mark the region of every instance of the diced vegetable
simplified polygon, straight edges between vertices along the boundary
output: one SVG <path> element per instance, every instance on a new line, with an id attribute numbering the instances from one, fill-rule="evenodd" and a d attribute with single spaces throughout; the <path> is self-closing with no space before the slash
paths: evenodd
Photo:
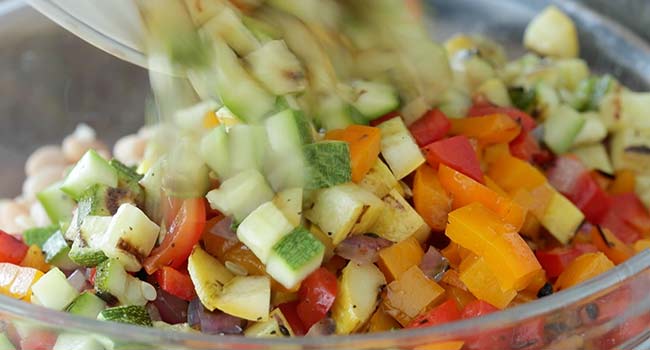
<path id="1" fill-rule="evenodd" d="M 266 202 L 256 209 L 244 219 L 237 229 L 237 236 L 241 242 L 245 244 L 263 263 L 267 262 L 274 245 L 290 232 L 295 227 L 287 219 L 281 210 L 272 202 Z"/>
<path id="2" fill-rule="evenodd" d="M 565 104 L 552 111 L 545 121 L 544 126 L 544 141 L 548 147 L 556 153 L 561 154 L 567 152 L 574 143 L 578 134 L 579 134 L 586 122 L 585 117 Z"/>
<path id="3" fill-rule="evenodd" d="M 313 236 L 308 230 L 303 227 L 299 226 L 274 245 L 266 266 L 267 273 L 289 290 L 294 287 L 321 265 L 325 249 L 322 243 Z"/>
<path id="4" fill-rule="evenodd" d="M 558 290 L 562 290 L 574 286 L 598 275 L 614 267 L 614 265 L 603 253 L 600 252 L 596 253 L 586 253 L 578 257 L 566 268 L 558 278 L 555 284 L 555 288 Z"/>
<path id="5" fill-rule="evenodd" d="M 52 267 L 45 262 L 45 257 L 42 251 L 39 247 L 35 245 L 31 245 L 22 261 L 21 260 L 20 266 L 33 268 L 43 272 L 47 272 Z"/>
<path id="6" fill-rule="evenodd" d="M 468 138 L 464 136 L 456 136 L 432 143 L 424 147 L 423 150 L 428 162 L 432 167 L 437 168 L 441 163 L 464 174 L 483 184 L 483 176 L 477 156 Z"/>
<path id="7" fill-rule="evenodd" d="M 386 164 L 382 160 L 378 159 L 366 175 L 359 183 L 361 187 L 375 194 L 377 197 L 382 198 L 388 194 L 392 190 L 396 190 L 401 195 L 403 195 L 403 189 Z"/>
<path id="8" fill-rule="evenodd" d="M 603 144 L 597 143 L 599 144 L 588 145 L 575 148 L 570 152 L 579 158 L 585 166 L 589 169 L 602 171 L 608 174 L 613 174 L 614 170 L 609 158 L 606 148 Z"/>
<path id="9" fill-rule="evenodd" d="M 5 232 L 0 230 L 0 262 L 4 262 L 13 264 L 17 265 L 23 260 L 28 251 L 29 247 L 22 242 L 11 235 Z"/>
<path id="10" fill-rule="evenodd" d="M 107 303 L 94 294 L 88 291 L 86 291 L 81 294 L 66 308 L 66 312 L 77 315 L 94 319 L 96 319 L 100 312 L 106 308 Z"/>
<path id="11" fill-rule="evenodd" d="M 223 182 L 219 188 L 211 191 L 206 196 L 212 208 L 218 210 L 227 215 L 232 215 L 237 222 L 241 222 L 244 218 L 260 205 L 265 202 L 272 200 L 274 194 L 272 190 L 261 173 L 256 170 L 252 169 L 240 173 Z"/>
<path id="12" fill-rule="evenodd" d="M 135 325 L 151 327 L 153 326 L 150 316 L 143 306 L 131 305 L 127 305 L 123 306 L 113 307 L 101 311 L 97 318 L 101 320 L 124 323 Z"/>
<path id="13" fill-rule="evenodd" d="M 196 292 L 203 305 L 207 310 L 214 311 L 218 306 L 218 298 L 223 289 L 223 285 L 232 279 L 234 276 L 224 265 L 215 258 L 210 255 L 198 246 L 196 246 L 189 257 L 188 264 L 188 270 Z"/>
<path id="14" fill-rule="evenodd" d="M 303 149 L 306 164 L 305 173 L 305 189 L 317 189 L 326 188 L 352 181 L 352 172 L 350 160 L 350 150 L 347 143 L 338 141 L 326 141 L 305 145 Z"/>
<path id="15" fill-rule="evenodd" d="M 393 118 L 382 123 L 378 127 L 380 128 L 382 137 L 381 144 L 381 153 L 396 178 L 400 180 L 418 168 L 425 160 L 416 143 L 401 118 Z"/>
<path id="16" fill-rule="evenodd" d="M 607 134 L 607 130 L 605 125 L 601 120 L 598 114 L 592 113 L 585 113 L 581 115 L 585 116 L 585 122 L 579 133 L 577 134 L 573 143 L 576 145 L 585 145 L 598 142 L 602 142 L 606 138 Z"/>
<path id="17" fill-rule="evenodd" d="M 642 129 L 636 130 L 629 128 L 614 133 L 610 143 L 610 152 L 613 165 L 616 170 L 626 169 L 635 170 L 638 174 L 649 175 L 650 173 L 649 169 L 650 163 L 650 129 Z"/>
<path id="18" fill-rule="evenodd" d="M 508 143 L 517 137 L 521 131 L 520 125 L 507 115 L 503 114 L 491 114 L 491 115 L 469 118 L 455 119 L 451 120 L 451 126 L 450 133 L 453 135 L 461 135 L 478 140 L 481 145 L 489 145 L 501 143 Z"/>
<path id="19" fill-rule="evenodd" d="M 502 289 L 506 290 L 511 289 L 520 290 L 526 287 L 533 277 L 541 267 L 530 248 L 514 229 L 511 225 L 506 224 L 480 203 L 473 203 L 449 213 L 449 223 L 446 229 L 446 234 L 451 240 L 468 249 L 477 255 L 483 257 L 486 263 L 494 273 Z"/>
<path id="20" fill-rule="evenodd" d="M 416 172 L 413 187 L 413 196 L 414 206 L 416 210 L 433 230 L 438 231 L 443 231 L 447 223 L 447 216 L 451 209 L 452 198 L 449 194 L 443 187 L 438 179 L 438 175 L 434 169 L 427 165 L 422 165 Z"/>
<path id="21" fill-rule="evenodd" d="M 369 231 L 393 242 L 399 242 L 412 236 L 423 242 L 428 236 L 430 229 L 426 223 L 411 205 L 395 190 L 391 190 L 387 195 L 382 198 L 384 205 L 383 212 L 380 213 L 378 218 L 372 226 Z"/>
<path id="22" fill-rule="evenodd" d="M 352 171 L 352 181 L 359 184 L 375 164 L 378 160 L 378 156 L 380 151 L 381 139 L 381 133 L 380 129 L 373 127 L 358 125 L 352 125 L 344 129 L 332 130 L 326 134 L 325 138 L 329 140 L 335 140 L 347 142 L 350 150 L 350 159 Z"/>
<path id="23" fill-rule="evenodd" d="M 190 301 L 196 297 L 196 295 L 192 281 L 188 274 L 179 271 L 169 266 L 164 266 L 157 271 L 156 272 L 156 279 L 161 289 L 170 294 L 183 300 Z"/>
<path id="24" fill-rule="evenodd" d="M 73 270 L 77 265 L 69 259 L 70 246 L 60 231 L 58 231 L 46 241 L 43 246 L 43 251 L 45 255 L 45 261 L 49 264 L 56 266 L 65 270 Z"/>
<path id="25" fill-rule="evenodd" d="M 298 293 L 300 301 L 297 306 L 297 312 L 299 316 L 306 328 L 310 328 L 325 317 L 334 303 L 337 293 L 337 283 L 336 276 L 324 268 L 319 268 L 310 274 L 302 283 Z"/>
<path id="26" fill-rule="evenodd" d="M 113 301 L 116 299 L 121 303 L 127 305 L 144 305 L 149 301 L 154 300 L 157 295 L 153 286 L 130 275 L 126 272 L 124 266 L 119 260 L 113 259 L 108 259 L 98 265 L 96 269 L 96 274 L 94 278 L 94 285 L 98 296 L 107 301 Z"/>
<path id="27" fill-rule="evenodd" d="M 598 250 L 594 245 L 585 243 L 577 244 L 567 247 L 558 247 L 548 250 L 536 250 L 535 255 L 546 273 L 546 276 L 550 278 L 557 278 L 569 265 L 574 260 L 579 256 L 585 253 L 594 252 Z"/>
<path id="28" fill-rule="evenodd" d="M 77 290 L 72 287 L 61 270 L 57 268 L 53 268 L 44 275 L 35 283 L 31 286 L 32 296 L 32 302 L 37 303 L 45 307 L 57 310 L 64 310 L 79 294 Z M 56 293 L 51 292 L 56 291 Z"/>
<path id="29" fill-rule="evenodd" d="M 415 317 L 428 308 L 428 306 L 437 302 L 443 297 L 445 292 L 443 288 L 434 281 L 426 277 L 418 266 L 413 266 L 401 274 L 392 282 L 386 288 L 386 297 L 383 302 L 384 310 L 404 326 L 408 325 Z"/>
<path id="30" fill-rule="evenodd" d="M 486 263 L 484 258 L 473 255 L 464 259 L 460 266 L 460 279 L 471 293 L 479 299 L 483 300 L 500 309 L 504 309 L 514 298 L 517 294 L 517 291 L 513 289 L 502 289 L 495 274 Z"/>
<path id="31" fill-rule="evenodd" d="M 305 217 L 314 223 L 327 234 L 335 245 L 341 242 L 351 233 L 353 234 L 370 232 L 374 229 L 373 225 L 383 213 L 385 205 L 382 201 L 371 193 L 354 184 L 345 184 L 321 190 L 316 196 L 313 207 L 305 212 Z"/>
<path id="32" fill-rule="evenodd" d="M 544 227 L 561 243 L 566 244 L 574 235 L 579 226 L 584 219 L 584 214 L 565 197 L 556 191 L 550 189 L 550 187 L 543 186 L 541 190 L 550 192 L 550 197 L 543 216 L 538 218 Z"/>
<path id="33" fill-rule="evenodd" d="M 399 277 L 403 273 L 412 267 L 418 265 L 424 255 L 424 252 L 418 241 L 413 236 L 398 243 L 379 251 L 378 256 L 379 256 L 378 265 L 380 269 L 383 273 L 387 281 L 391 282 Z"/>
<path id="34" fill-rule="evenodd" d="M 228 178 L 231 173 L 230 164 L 230 159 L 228 137 L 225 126 L 220 125 L 203 136 L 199 149 L 199 153 L 203 161 L 222 179 Z"/>
<path id="35" fill-rule="evenodd" d="M 53 350 L 103 350 L 105 349 L 103 345 L 91 335 L 83 334 L 64 333 L 59 335 L 54 345 Z"/>
<path id="36" fill-rule="evenodd" d="M 524 36 L 524 45 L 530 49 L 544 55 L 558 57 L 576 57 L 579 52 L 578 36 L 576 28 L 571 18 L 554 6 L 549 6 L 532 20 L 527 27 Z"/>
<path id="37" fill-rule="evenodd" d="M 447 117 L 442 111 L 435 109 L 426 112 L 422 117 L 409 126 L 409 130 L 420 147 L 422 147 L 441 139 L 448 133 L 451 127 L 451 123 Z"/>
<path id="38" fill-rule="evenodd" d="M 30 246 L 35 245 L 42 249 L 45 242 L 54 234 L 60 229 L 58 225 L 51 225 L 49 226 L 32 228 L 24 231 L 23 234 L 23 239 L 24 243 Z"/>
<path id="39" fill-rule="evenodd" d="M 366 120 L 373 120 L 387 113 L 396 109 L 399 105 L 399 100 L 397 92 L 391 85 L 377 82 L 367 81 L 355 81 L 351 83 L 353 91 L 350 103 L 363 115 Z"/>
<path id="40" fill-rule="evenodd" d="M 353 262 L 349 262 L 347 266 L 343 269 L 338 288 L 337 297 L 332 308 L 332 317 L 336 324 L 336 334 L 349 334 L 359 329 L 370 317 L 376 308 L 378 292 L 378 288 L 386 283 L 383 274 L 372 264 L 361 264 Z"/>
<path id="41" fill-rule="evenodd" d="M 267 89 L 276 95 L 284 95 L 290 93 L 296 93 L 304 90 L 307 84 L 306 79 L 306 75 L 301 64 L 295 56 L 287 47 L 285 43 L 281 40 L 272 40 L 265 43 L 259 48 L 248 54 L 245 58 L 250 67 L 251 73 L 257 79 L 262 82 Z"/>
<path id="42" fill-rule="evenodd" d="M 33 285 L 43 276 L 43 272 L 33 268 L 27 267 L 22 267 L 9 263 L 0 263 L 0 293 L 16 299 L 22 299 L 29 302 L 31 299 Z"/>
<path id="43" fill-rule="evenodd" d="M 634 255 L 634 250 L 616 237 L 610 230 L 604 228 L 596 227 L 591 230 L 591 239 L 595 246 L 602 252 L 615 264 L 620 264 L 630 258 Z"/>
<path id="44" fill-rule="evenodd" d="M 81 194 L 90 186 L 96 184 L 102 184 L 111 187 L 116 187 L 118 183 L 118 178 L 117 171 L 104 159 L 95 151 L 91 149 L 87 152 L 83 156 L 70 172 L 60 187 L 62 191 L 69 195 L 74 199 L 78 199 Z"/>
<path id="45" fill-rule="evenodd" d="M 214 304 L 218 309 L 231 315 L 252 321 L 265 321 L 269 319 L 270 299 L 270 281 L 268 277 L 264 276 L 235 276 L 223 285 L 223 289 L 214 297 Z"/>
<path id="46" fill-rule="evenodd" d="M 36 196 L 39 201 L 45 210 L 49 218 L 52 223 L 61 225 L 62 230 L 65 230 L 65 226 L 69 223 L 72 218 L 72 213 L 74 209 L 75 203 L 73 200 L 60 189 L 61 183 L 57 182 L 38 193 Z"/>
<path id="47" fill-rule="evenodd" d="M 280 209 L 286 218 L 294 227 L 299 225 L 301 223 L 303 198 L 303 189 L 298 187 L 299 188 L 290 188 L 280 192 L 273 198 L 273 204 Z"/>

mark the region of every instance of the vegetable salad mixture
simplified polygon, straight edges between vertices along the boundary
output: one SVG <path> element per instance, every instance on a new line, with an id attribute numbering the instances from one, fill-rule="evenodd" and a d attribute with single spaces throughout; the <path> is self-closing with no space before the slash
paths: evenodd
<path id="1" fill-rule="evenodd" d="M 429 41 L 413 2 L 382 0 L 334 1 L 168 0 L 142 3 L 141 9 L 150 35 L 151 66 L 185 72 L 188 79 L 150 73 L 156 102 L 150 114 L 158 123 L 117 143 L 113 159 L 88 126 L 82 126 L 60 146 L 48 146 L 37 151 L 28 161 L 23 197 L 3 204 L 0 219 L 0 294 L 89 318 L 181 331 L 268 337 L 364 333 L 426 327 L 484 315 L 571 288 L 620 264 L 650 245 L 650 94 L 629 91 L 612 76 L 593 74 L 579 57 L 576 29 L 570 18 L 553 6 L 543 11 L 528 25 L 523 43 L 532 52 L 509 62 L 499 44 L 481 36 L 457 35 L 441 46 Z M 106 349 L 115 344 L 87 335 L 37 333 L 18 324 L 0 337 L 3 348 L 42 349 Z M 447 343 L 444 348 L 541 348 L 550 329 L 539 321 L 518 332 Z M 609 307 L 592 310 L 591 324 L 606 322 L 625 306 L 623 296 Z"/>

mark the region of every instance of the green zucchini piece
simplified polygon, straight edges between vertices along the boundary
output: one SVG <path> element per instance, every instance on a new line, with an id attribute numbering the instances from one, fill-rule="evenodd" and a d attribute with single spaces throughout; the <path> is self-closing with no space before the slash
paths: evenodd
<path id="1" fill-rule="evenodd" d="M 326 188 L 351 181 L 351 170 L 349 146 L 346 142 L 332 141 L 324 141 L 303 146 L 306 169 L 305 189 L 317 189 Z"/>
<path id="2" fill-rule="evenodd" d="M 116 169 L 118 176 L 118 188 L 128 190 L 135 201 L 138 205 L 142 205 L 144 201 L 144 192 L 139 182 L 143 177 L 143 175 L 138 173 L 132 168 L 127 166 L 116 159 L 109 160 L 109 163 L 112 167 Z"/>
<path id="3" fill-rule="evenodd" d="M 124 306 L 121 306 L 109 308 L 101 311 L 97 318 L 100 320 L 124 323 L 149 327 L 153 326 L 152 320 L 144 307 L 135 305 L 128 305 Z"/>
<path id="4" fill-rule="evenodd" d="M 292 288 L 320 266 L 324 255 L 325 247 L 319 240 L 312 235 L 310 231 L 300 225 L 274 245 L 266 266 L 268 273 L 277 281 L 287 288 Z"/>
<path id="5" fill-rule="evenodd" d="M 397 92 L 392 86 L 383 83 L 368 81 L 355 81 L 351 83 L 354 92 L 350 102 L 363 116 L 366 121 L 373 120 L 397 109 L 400 103 Z"/>
<path id="6" fill-rule="evenodd" d="M 568 151 L 574 143 L 577 136 L 585 124 L 586 120 L 585 117 L 567 105 L 563 105 L 553 110 L 544 122 L 544 135 L 543 140 L 550 149 L 557 154 L 562 154 Z"/>
<path id="7" fill-rule="evenodd" d="M 207 191 L 210 185 L 209 176 L 209 170 L 207 166 L 199 155 L 199 151 L 197 146 L 192 139 L 182 139 L 171 150 L 166 159 L 163 170 L 162 186 L 169 196 L 184 198 L 194 198 L 203 197 Z"/>
<path id="8" fill-rule="evenodd" d="M 61 186 L 61 190 L 75 199 L 79 199 L 86 189 L 95 184 L 102 184 L 111 187 L 116 187 L 118 183 L 118 175 L 116 170 L 103 158 L 94 150 L 90 149 L 77 163 L 68 174 Z"/>
<path id="9" fill-rule="evenodd" d="M 60 190 L 61 185 L 60 181 L 48 187 L 36 195 L 37 199 L 41 204 L 46 212 L 52 223 L 57 224 L 61 226 L 61 230 L 65 232 L 72 218 L 72 214 L 76 204 L 67 194 Z"/>
<path id="10" fill-rule="evenodd" d="M 45 261 L 50 264 L 61 268 L 65 270 L 71 270 L 78 266 L 72 261 L 71 261 L 68 255 L 70 251 L 70 247 L 68 243 L 61 232 L 62 231 L 56 231 L 43 245 L 42 249 L 45 256 Z"/>
<path id="11" fill-rule="evenodd" d="M 270 91 L 274 94 L 279 96 L 292 93 L 297 93 L 303 91 L 307 85 L 306 76 L 303 68 L 300 62 L 294 54 L 289 50 L 284 41 L 280 40 L 274 40 L 265 43 L 258 49 L 252 52 L 245 58 L 250 68 L 251 74 L 265 86 Z"/>
<path id="12" fill-rule="evenodd" d="M 271 253 L 272 247 L 293 229 L 294 226 L 290 223 L 281 210 L 272 202 L 266 202 L 249 214 L 241 223 L 237 229 L 237 238 L 243 243 L 259 258 L 262 263 L 266 263 Z"/>
<path id="13" fill-rule="evenodd" d="M 234 176 L 223 182 L 219 188 L 211 191 L 206 196 L 212 208 L 218 210 L 226 215 L 233 216 L 236 223 L 240 222 L 254 210 L 262 204 L 273 199 L 274 193 L 266 181 L 264 177 L 258 170 L 250 169 Z"/>
<path id="14" fill-rule="evenodd" d="M 98 316 L 101 311 L 105 309 L 107 305 L 105 301 L 100 298 L 93 293 L 88 291 L 86 291 L 81 294 L 67 307 L 66 312 L 77 315 L 94 319 Z"/>
<path id="15" fill-rule="evenodd" d="M 55 350 L 105 350 L 105 347 L 97 340 L 95 336 L 84 334 L 63 333 L 58 336 L 57 340 L 52 349 Z"/>
<path id="16" fill-rule="evenodd" d="M 77 220 L 82 223 L 86 216 L 110 216 L 115 214 L 120 206 L 125 203 L 136 203 L 137 198 L 135 194 L 129 190 L 121 188 L 110 187 L 102 184 L 95 184 L 90 187 L 80 196 L 78 204 L 78 215 Z"/>
<path id="17" fill-rule="evenodd" d="M 43 306 L 49 308 L 57 310 L 63 310 L 72 303 L 75 298 L 79 295 L 78 291 L 69 283 L 65 275 L 62 271 L 55 267 L 42 276 L 32 287 L 32 302 Z"/>
<path id="18" fill-rule="evenodd" d="M 28 246 L 35 245 L 42 249 L 45 242 L 60 229 L 59 225 L 49 225 L 51 226 L 33 228 L 23 231 L 23 240 Z"/>
<path id="19" fill-rule="evenodd" d="M 225 126 L 221 125 L 212 130 L 202 138 L 199 151 L 202 159 L 208 166 L 208 167 L 218 175 L 220 179 L 225 180 L 230 175 L 230 158 L 228 142 L 228 135 Z"/>

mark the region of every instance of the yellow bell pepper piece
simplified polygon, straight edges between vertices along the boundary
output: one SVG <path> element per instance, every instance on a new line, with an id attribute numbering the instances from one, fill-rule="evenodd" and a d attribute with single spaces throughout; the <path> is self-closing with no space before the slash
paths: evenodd
<path id="1" fill-rule="evenodd" d="M 444 296 L 445 291 L 439 284 L 425 276 L 418 266 L 413 266 L 402 274 L 394 281 L 387 286 L 387 292 L 383 304 L 385 311 L 405 327 L 409 323 L 429 306 L 440 300 Z"/>
<path id="2" fill-rule="evenodd" d="M 372 317 L 370 318 L 368 328 L 368 332 L 372 333 L 377 332 L 381 332 L 394 330 L 402 328 L 400 324 L 393 318 L 384 311 L 382 307 L 378 307 Z"/>
<path id="3" fill-rule="evenodd" d="M 0 293 L 6 295 L 9 293 L 11 287 L 13 282 L 17 275 L 21 267 L 10 263 L 0 263 Z"/>
<path id="4" fill-rule="evenodd" d="M 500 309 L 506 308 L 510 302 L 514 299 L 517 293 L 514 289 L 502 290 L 495 275 L 490 269 L 483 258 L 473 254 L 462 262 L 460 268 L 460 279 L 467 287 L 471 293 L 479 299 L 487 302 Z"/>
<path id="5" fill-rule="evenodd" d="M 473 203 L 449 213 L 449 223 L 446 230 L 446 235 L 454 242 L 470 250 L 475 254 L 484 258 L 486 263 L 495 274 L 500 286 L 504 290 L 520 290 L 526 287 L 541 267 L 531 249 L 513 228 L 511 225 L 505 223 L 495 214 L 479 203 Z"/>
<path id="6" fill-rule="evenodd" d="M 640 252 L 646 249 L 650 249 L 650 239 L 640 239 L 633 244 L 633 248 L 636 253 Z"/>
<path id="7" fill-rule="evenodd" d="M 379 251 L 378 256 L 379 257 L 378 266 L 385 276 L 387 281 L 390 282 L 396 279 L 404 272 L 413 266 L 419 264 L 424 254 L 424 252 L 420 244 L 417 239 L 413 237 L 410 237 L 403 241 L 383 249 Z"/>
<path id="8" fill-rule="evenodd" d="M 43 272 L 33 268 L 27 267 L 22 267 L 19 271 L 15 278 L 7 295 L 17 299 L 24 299 L 27 301 L 31 301 L 31 287 L 43 276 Z"/>
<path id="9" fill-rule="evenodd" d="M 558 278 L 555 284 L 556 290 L 561 290 L 569 288 L 581 283 L 609 270 L 614 267 L 614 263 L 602 252 L 595 253 L 585 253 L 574 260 L 562 273 Z"/>
<path id="10" fill-rule="evenodd" d="M 544 184 L 547 180 L 543 173 L 527 162 L 510 155 L 504 155 L 491 164 L 488 170 L 487 175 L 496 182 L 502 188 L 507 192 L 512 193 L 518 189 L 522 188 L 531 190 Z"/>
<path id="11" fill-rule="evenodd" d="M 36 245 L 31 245 L 28 250 L 23 260 L 20 265 L 24 267 L 29 267 L 45 272 L 49 271 L 51 269 L 51 265 L 47 264 L 45 261 L 44 255 L 41 249 Z"/>

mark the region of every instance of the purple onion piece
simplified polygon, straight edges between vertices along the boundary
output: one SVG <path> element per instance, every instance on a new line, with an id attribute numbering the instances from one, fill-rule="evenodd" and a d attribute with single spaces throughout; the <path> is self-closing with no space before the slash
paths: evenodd
<path id="1" fill-rule="evenodd" d="M 440 281 L 442 277 L 449 267 L 449 263 L 447 259 L 434 247 L 430 246 L 420 262 L 419 267 L 426 276 L 436 281 Z"/>
<path id="2" fill-rule="evenodd" d="M 238 240 L 236 233 L 232 229 L 232 217 L 226 217 L 213 226 L 208 232 L 215 235 L 225 239 L 234 241 Z"/>
<path id="3" fill-rule="evenodd" d="M 158 309 L 152 302 L 146 304 L 146 309 L 152 321 L 164 321 L 162 318 Z"/>
<path id="4" fill-rule="evenodd" d="M 91 288 L 91 286 L 87 279 L 85 274 L 81 269 L 77 269 L 72 272 L 67 278 L 68 282 L 79 292 L 81 292 Z"/>
<path id="5" fill-rule="evenodd" d="M 329 317 L 325 317 L 325 318 L 316 323 L 310 328 L 306 334 L 306 336 L 322 336 L 331 335 L 335 333 L 336 327 L 335 321 Z"/>
<path id="6" fill-rule="evenodd" d="M 392 242 L 377 236 L 365 234 L 366 235 L 353 235 L 348 237 L 339 244 L 335 249 L 335 253 L 346 259 L 362 263 L 373 263 L 377 261 L 378 257 L 378 251 L 391 245 L 392 245 Z"/>
<path id="7" fill-rule="evenodd" d="M 203 307 L 199 299 L 195 298 L 189 303 L 187 320 L 190 327 L 200 329 L 202 333 L 218 335 L 233 335 L 242 334 L 245 326 L 246 326 L 246 320 L 227 314 L 217 310 L 211 312 Z"/>
<path id="8" fill-rule="evenodd" d="M 186 322 L 188 318 L 188 302 L 168 293 L 158 287 L 156 290 L 157 294 L 156 298 L 152 303 L 157 309 L 162 321 L 171 324 L 177 324 Z"/>

